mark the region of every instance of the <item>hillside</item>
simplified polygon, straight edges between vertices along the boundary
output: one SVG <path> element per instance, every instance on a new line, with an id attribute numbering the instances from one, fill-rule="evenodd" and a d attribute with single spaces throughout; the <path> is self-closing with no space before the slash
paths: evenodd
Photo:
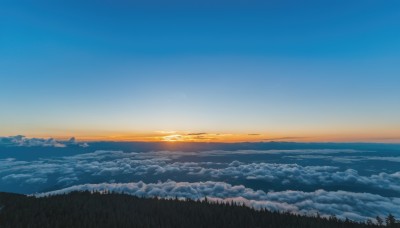
<path id="1" fill-rule="evenodd" d="M 335 227 L 378 227 L 371 224 L 357 223 L 349 221 L 340 221 L 333 217 L 329 219 L 302 216 L 266 211 L 257 211 L 244 206 L 220 204 L 188 200 L 184 201 L 173 199 L 169 200 L 142 198 L 117 193 L 104 194 L 84 192 L 74 192 L 67 195 L 57 195 L 48 197 L 38 198 L 9 193 L 0 193 L 0 223 L 1 227 L 120 227 L 220 227 L 292 227 L 301 228 L 322 227 L 326 228 Z M 398 224 L 392 226 L 398 227 Z"/>

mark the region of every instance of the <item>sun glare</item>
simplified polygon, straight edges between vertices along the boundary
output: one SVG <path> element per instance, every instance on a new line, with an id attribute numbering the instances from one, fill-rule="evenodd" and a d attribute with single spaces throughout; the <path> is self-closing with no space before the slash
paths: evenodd
<path id="1" fill-rule="evenodd" d="M 170 135 L 166 136 L 163 137 L 163 141 L 170 142 L 182 141 L 184 140 L 182 136 L 183 135 L 175 134 L 174 135 Z"/>

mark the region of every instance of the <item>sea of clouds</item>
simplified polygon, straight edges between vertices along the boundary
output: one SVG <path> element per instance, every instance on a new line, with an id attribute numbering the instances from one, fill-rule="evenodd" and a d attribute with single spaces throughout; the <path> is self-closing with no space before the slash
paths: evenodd
<path id="1" fill-rule="evenodd" d="M 189 156 L 184 152 L 127 153 L 120 151 L 98 151 L 94 152 L 76 155 L 27 161 L 23 161 L 12 158 L 0 159 L 0 172 L 3 184 L 15 182 L 19 183 L 32 184 L 46 183 L 50 179 L 55 179 L 59 183 L 72 184 L 78 181 L 81 177 L 88 178 L 88 176 L 100 176 L 115 179 L 122 175 L 144 176 L 151 176 L 177 174 L 201 178 L 206 180 L 213 179 L 219 180 L 224 179 L 236 179 L 259 180 L 287 185 L 294 184 L 327 186 L 334 185 L 358 185 L 371 188 L 391 190 L 400 193 L 400 171 L 392 173 L 382 172 L 368 176 L 360 175 L 358 171 L 353 169 L 347 169 L 343 170 L 335 166 L 303 166 L 296 164 L 253 162 L 247 163 L 235 161 L 229 163 L 213 162 L 198 162 L 175 160 L 183 156 Z M 213 156 L 219 152 L 212 151 Z M 227 152 L 223 150 L 225 157 Z M 252 151 L 246 151 L 247 155 Z"/>
<path id="2" fill-rule="evenodd" d="M 183 182 L 167 181 L 165 182 L 151 183 L 147 184 L 143 182 L 127 183 L 112 183 L 90 184 L 78 185 L 59 190 L 38 194 L 36 196 L 40 197 L 57 194 L 63 194 L 74 191 L 99 191 L 97 192 L 109 191 L 130 194 L 138 196 L 151 197 L 171 198 L 176 197 L 183 199 L 188 198 L 196 200 L 198 199 L 202 200 L 206 197 L 210 200 L 221 202 L 230 202 L 243 203 L 248 206 L 257 209 L 265 208 L 271 210 L 288 212 L 305 215 L 316 215 L 316 213 L 326 217 L 334 215 L 341 219 L 348 218 L 357 221 L 364 221 L 367 219 L 374 219 L 376 215 L 384 216 L 390 213 L 399 218 L 400 214 L 400 198 L 386 197 L 368 193 L 358 193 L 342 191 L 333 191 L 317 190 L 312 192 L 296 191 L 265 192 L 260 190 L 254 190 L 241 185 L 233 185 L 223 182 L 215 182 L 211 181 L 203 182 Z"/>
<path id="3" fill-rule="evenodd" d="M 388 162 L 396 168 L 400 156 L 358 155 L 360 151 L 349 149 L 314 149 L 312 150 L 246 150 L 226 151 L 220 150 L 191 152 L 169 151 L 130 152 L 107 150 L 64 155 L 58 154 L 30 159 L 12 156 L 0 159 L 0 191 L 9 191 L 32 194 L 39 196 L 85 190 L 94 191 L 113 191 L 148 197 L 173 197 L 197 199 L 205 199 L 226 202 L 236 201 L 257 209 L 264 208 L 301 214 L 319 214 L 325 216 L 335 215 L 340 218 L 348 218 L 359 221 L 373 218 L 378 215 L 385 216 L 390 212 L 400 219 L 400 169 L 389 170 L 381 166 L 378 172 L 371 169 L 368 173 L 355 167 L 360 162 Z M 61 148 L 72 145 L 80 149 L 89 145 L 76 142 L 74 138 L 67 141 L 59 141 L 52 139 L 31 139 L 21 136 L 0 138 L 0 146 Z M 317 162 L 307 163 L 300 163 L 305 160 Z M 330 161 L 329 166 L 321 161 Z M 274 159 L 279 154 L 279 160 Z M 348 163 L 352 166 L 342 166 Z M 250 186 L 249 183 L 258 183 Z"/>

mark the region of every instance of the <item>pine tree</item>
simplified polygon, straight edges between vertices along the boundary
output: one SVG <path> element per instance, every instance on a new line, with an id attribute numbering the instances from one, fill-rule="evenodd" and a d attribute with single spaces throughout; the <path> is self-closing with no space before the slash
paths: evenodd
<path id="1" fill-rule="evenodd" d="M 383 226 L 383 219 L 381 217 L 377 216 L 376 218 L 378 226 Z"/>
<path id="2" fill-rule="evenodd" d="M 389 227 L 394 227 L 396 223 L 396 221 L 395 217 L 391 214 L 389 214 L 386 218 L 386 225 Z"/>

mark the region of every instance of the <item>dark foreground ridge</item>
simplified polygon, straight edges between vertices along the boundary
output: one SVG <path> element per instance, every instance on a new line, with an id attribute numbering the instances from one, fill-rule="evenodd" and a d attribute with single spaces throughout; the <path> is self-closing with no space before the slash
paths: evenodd
<path id="1" fill-rule="evenodd" d="M 326 228 L 335 227 L 380 227 L 374 224 L 360 223 L 349 221 L 341 221 L 333 217 L 328 219 L 317 217 L 308 217 L 268 211 L 257 211 L 241 205 L 231 204 L 219 204 L 206 201 L 181 200 L 173 199 L 140 198 L 135 196 L 113 193 L 104 194 L 85 192 L 75 192 L 65 195 L 57 195 L 39 198 L 9 193 L 0 193 L 0 227 L 39 227 L 43 228 L 48 227 L 133 227 L 169 227 L 173 228 L 186 227 L 266 227 L 277 228 L 284 227 L 303 228 L 322 227 Z M 389 227 L 400 227 L 395 221 L 388 217 Z"/>

